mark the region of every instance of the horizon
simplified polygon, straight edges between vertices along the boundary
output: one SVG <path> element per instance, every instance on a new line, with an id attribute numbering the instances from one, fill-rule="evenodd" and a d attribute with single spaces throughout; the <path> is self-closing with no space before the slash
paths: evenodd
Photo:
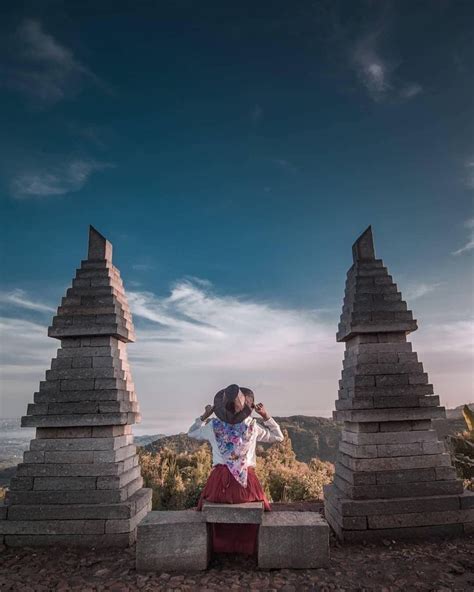
<path id="1" fill-rule="evenodd" d="M 370 223 L 374 233 L 376 254 L 388 268 L 418 322 L 418 330 L 408 336 L 443 405 L 450 408 L 472 401 L 474 376 L 474 215 L 472 201 L 474 187 L 473 4 L 420 2 L 416 4 L 304 2 L 291 10 L 280 0 L 267 7 L 249 5 L 249 11 L 212 2 L 196 8 L 189 2 L 163 7 L 147 3 L 135 10 L 121 2 L 79 6 L 55 0 L 44 6 L 28 0 L 19 7 L 11 2 L 3 8 L 0 26 L 2 84 L 0 190 L 1 236 L 0 329 L 0 418 L 23 416 L 60 342 L 47 336 L 47 327 L 87 250 L 87 228 L 90 223 L 114 245 L 114 263 L 121 272 L 138 336 L 128 353 L 144 426 L 189 426 L 218 390 L 233 382 L 250 387 L 275 416 L 330 416 L 336 400 L 345 346 L 335 340 L 353 242 Z"/>

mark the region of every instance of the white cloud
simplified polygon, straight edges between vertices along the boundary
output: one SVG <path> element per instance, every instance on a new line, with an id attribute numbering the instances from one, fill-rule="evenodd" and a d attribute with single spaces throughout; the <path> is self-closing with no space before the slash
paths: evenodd
<path id="1" fill-rule="evenodd" d="M 389 98 L 398 97 L 402 99 L 408 100 L 413 98 L 422 92 L 422 86 L 417 83 L 406 84 L 396 79 L 394 75 L 397 66 L 391 61 L 383 57 L 379 47 L 379 39 L 381 35 L 378 31 L 370 34 L 358 40 L 353 48 L 351 57 L 353 65 L 359 79 L 366 89 L 370 97 L 376 102 L 381 102 Z"/>
<path id="2" fill-rule="evenodd" d="M 53 104 L 77 92 L 85 80 L 91 80 L 98 84 L 102 84 L 95 74 L 78 60 L 70 49 L 62 45 L 51 35 L 44 31 L 42 24 L 38 21 L 33 19 L 26 19 L 20 25 L 12 42 L 11 53 L 13 65 L 7 73 L 5 84 L 9 87 L 22 93 L 44 104 Z"/>
<path id="3" fill-rule="evenodd" d="M 56 309 L 40 302 L 31 300 L 23 289 L 15 289 L 7 292 L 0 292 L 0 304 L 22 308 L 42 312 L 55 312 Z"/>
<path id="4" fill-rule="evenodd" d="M 10 184 L 10 190 L 12 195 L 17 198 L 34 198 L 50 196 L 57 196 L 80 190 L 86 183 L 93 172 L 102 170 L 115 166 L 109 163 L 105 163 L 92 160 L 78 159 L 73 159 L 59 165 L 53 165 L 42 168 L 32 168 L 19 172 L 12 180 Z"/>
<path id="5" fill-rule="evenodd" d="M 466 221 L 464 225 L 470 231 L 468 240 L 465 245 L 460 248 L 452 253 L 453 255 L 457 256 L 474 249 L 474 218 L 473 218 Z"/>
<path id="6" fill-rule="evenodd" d="M 143 433 L 175 433 L 186 428 L 221 387 L 234 382 L 253 388 L 259 400 L 263 400 L 274 415 L 330 415 L 337 396 L 344 346 L 335 342 L 336 319 L 324 316 L 321 310 L 296 309 L 236 296 L 218 295 L 206 281 L 185 280 L 176 283 L 167 295 L 160 296 L 151 292 L 133 291 L 128 294 L 137 330 L 137 342 L 128 346 L 132 370 L 144 421 L 135 431 Z M 46 325 L 18 318 L 0 318 L 0 367 L 1 373 L 0 414 L 7 418 L 23 414 L 47 368 L 59 342 L 47 337 Z M 420 330 L 410 336 L 443 404 L 452 407 L 471 398 L 474 322 L 457 320 L 450 323 L 420 323 Z M 35 302 L 36 310 L 42 312 L 51 309 L 48 305 Z M 32 301 L 20 292 L 20 303 Z M 5 305 L 17 306 L 7 298 Z"/>

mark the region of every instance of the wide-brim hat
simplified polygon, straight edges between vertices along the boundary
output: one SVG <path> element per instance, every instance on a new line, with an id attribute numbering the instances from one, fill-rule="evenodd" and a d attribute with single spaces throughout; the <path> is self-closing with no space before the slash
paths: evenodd
<path id="1" fill-rule="evenodd" d="M 254 398 L 253 394 L 249 394 L 243 393 L 238 385 L 232 384 L 217 393 L 214 398 L 214 413 L 220 420 L 230 424 L 235 424 L 240 423 L 250 416 L 252 412 Z M 236 398 L 240 393 L 244 395 L 247 400 L 243 409 L 237 413 L 233 410 L 233 404 Z"/>

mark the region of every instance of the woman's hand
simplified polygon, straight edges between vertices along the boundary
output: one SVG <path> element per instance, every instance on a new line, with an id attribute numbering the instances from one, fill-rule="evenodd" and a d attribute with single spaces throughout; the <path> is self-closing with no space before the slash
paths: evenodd
<path id="1" fill-rule="evenodd" d="M 257 403 L 255 406 L 255 410 L 265 421 L 269 419 L 270 419 L 270 415 L 267 411 L 262 403 Z"/>
<path id="2" fill-rule="evenodd" d="M 201 421 L 205 421 L 214 411 L 214 407 L 210 405 L 206 405 L 204 413 L 200 416 Z"/>

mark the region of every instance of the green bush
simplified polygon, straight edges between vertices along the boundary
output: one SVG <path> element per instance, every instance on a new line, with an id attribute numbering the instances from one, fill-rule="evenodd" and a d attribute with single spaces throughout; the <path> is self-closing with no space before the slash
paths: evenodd
<path id="1" fill-rule="evenodd" d="M 153 509 L 166 510 L 182 509 L 195 507 L 212 468 L 212 457 L 208 446 L 203 445 L 194 453 L 177 453 L 165 448 L 155 454 L 139 449 L 141 469 L 145 485 L 153 489 Z M 283 442 L 275 444 L 265 451 L 259 447 L 257 451 L 257 475 L 268 498 L 272 501 L 300 501 L 321 499 L 323 485 L 332 482 L 334 468 L 331 463 L 313 459 L 308 463 L 298 461 L 292 448 L 291 440 L 285 430 L 285 438 Z"/>

